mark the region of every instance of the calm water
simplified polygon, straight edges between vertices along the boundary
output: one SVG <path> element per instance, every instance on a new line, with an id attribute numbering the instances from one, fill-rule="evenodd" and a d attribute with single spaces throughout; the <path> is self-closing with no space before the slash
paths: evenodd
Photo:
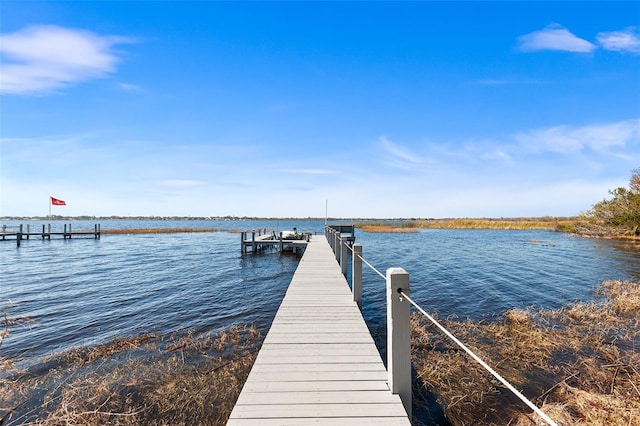
<path id="1" fill-rule="evenodd" d="M 79 346 L 103 343 L 116 336 L 123 337 L 149 332 L 167 333 L 184 329 L 206 332 L 234 324 L 254 322 L 266 332 L 298 264 L 298 257 L 271 252 L 259 255 L 240 255 L 240 234 L 225 232 L 195 234 L 105 235 L 100 239 L 42 240 L 25 241 L 19 249 L 14 242 L 0 242 L 0 311 L 6 311 L 10 317 L 27 316 L 34 321 L 28 326 L 16 326 L 0 348 L 0 354 L 29 362 L 51 353 Z M 530 306 L 557 307 L 568 301 L 589 299 L 593 288 L 606 279 L 640 279 L 640 250 L 611 241 L 582 239 L 552 232 L 532 231 L 425 230 L 417 234 L 375 234 L 357 233 L 357 241 L 364 245 L 364 257 L 383 273 L 388 267 L 402 266 L 410 273 L 413 298 L 427 310 L 444 317 L 452 315 L 475 318 L 497 314 L 509 308 Z M 227 229 L 275 228 L 322 232 L 323 221 L 204 222 L 192 221 L 101 221 L 101 228 L 177 227 L 217 227 Z M 365 266 L 364 275 L 364 315 L 371 329 L 376 331 L 385 321 L 384 280 Z M 73 222 L 73 229 L 90 229 L 94 223 Z M 41 229 L 41 222 L 31 222 L 32 229 Z M 54 227 L 62 229 L 63 223 L 53 223 Z"/>

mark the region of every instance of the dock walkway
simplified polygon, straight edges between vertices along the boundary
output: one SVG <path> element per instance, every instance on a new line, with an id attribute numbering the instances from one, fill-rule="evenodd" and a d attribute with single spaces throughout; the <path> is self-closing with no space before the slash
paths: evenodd
<path id="1" fill-rule="evenodd" d="M 391 394 L 387 382 L 387 372 L 357 305 L 352 299 L 351 292 L 325 236 L 314 235 L 310 240 L 247 380 L 228 421 L 228 425 L 299 425 L 312 424 L 335 425 L 411 425 L 399 396 Z"/>

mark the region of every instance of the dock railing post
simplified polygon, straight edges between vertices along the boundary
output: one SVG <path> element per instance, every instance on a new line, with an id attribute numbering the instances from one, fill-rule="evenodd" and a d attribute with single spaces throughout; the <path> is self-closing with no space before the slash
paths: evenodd
<path id="1" fill-rule="evenodd" d="M 343 274 L 346 278 L 347 274 L 347 268 L 348 264 L 347 253 L 348 248 L 346 239 L 342 240 L 341 239 L 340 254 L 340 261 L 342 275 Z"/>
<path id="2" fill-rule="evenodd" d="M 360 309 L 362 309 L 362 257 L 363 248 L 362 244 L 357 243 L 353 245 L 352 266 L 352 289 L 353 301 L 357 304 Z"/>
<path id="3" fill-rule="evenodd" d="M 392 394 L 399 394 L 410 420 L 412 415 L 411 398 L 411 375 L 410 342 L 410 306 L 408 301 L 404 300 L 399 292 L 401 290 L 408 295 L 410 294 L 409 275 L 403 268 L 389 268 L 386 272 L 387 302 L 387 350 L 388 384 Z"/>

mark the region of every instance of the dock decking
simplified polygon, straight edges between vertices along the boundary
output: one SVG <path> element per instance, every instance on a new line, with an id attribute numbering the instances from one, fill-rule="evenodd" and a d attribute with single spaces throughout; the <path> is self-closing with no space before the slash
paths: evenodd
<path id="1" fill-rule="evenodd" d="M 352 299 L 351 292 L 325 236 L 313 235 L 310 240 L 259 354 L 228 421 L 227 425 L 303 425 L 307 424 L 350 425 L 411 425 L 399 396 L 391 393 L 387 384 L 387 372 L 357 305 Z"/>

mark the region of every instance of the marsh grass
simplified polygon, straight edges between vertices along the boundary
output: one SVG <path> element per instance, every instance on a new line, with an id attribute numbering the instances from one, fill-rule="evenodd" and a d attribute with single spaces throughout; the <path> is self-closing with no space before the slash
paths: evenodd
<path id="1" fill-rule="evenodd" d="M 562 232 L 576 232 L 579 222 L 578 218 L 566 218 L 543 217 L 539 218 L 504 218 L 500 219 L 480 218 L 425 219 L 417 220 L 410 220 L 400 223 L 396 221 L 385 222 L 365 223 L 355 224 L 358 228 L 365 232 L 390 233 L 408 233 L 419 232 L 419 229 L 470 229 L 515 230 L 550 230 Z"/>
<path id="2" fill-rule="evenodd" d="M 375 233 L 418 233 L 419 229 L 415 228 L 405 227 L 400 227 L 389 224 L 365 224 L 356 226 L 364 232 Z"/>
<path id="3" fill-rule="evenodd" d="M 49 425 L 77 424 L 88 425 L 113 424 L 117 425 L 160 424 L 182 425 L 191 424 L 225 425 L 255 358 L 261 339 L 259 332 L 253 326 L 236 326 L 215 335 L 174 334 L 170 336 L 147 335 L 115 340 L 107 344 L 91 348 L 82 348 L 58 355 L 37 366 L 22 371 L 8 365 L 0 370 L 0 425 L 22 424 Z"/>
<path id="4" fill-rule="evenodd" d="M 526 396 L 536 403 L 561 425 L 640 425 L 640 282 L 608 281 L 598 288 L 594 302 L 572 304 L 557 310 L 512 310 L 490 321 L 470 321 L 442 320 L 443 325 L 491 365 Z M 541 424 L 540 419 L 467 356 L 421 317 L 412 316 L 412 359 L 418 375 L 418 392 L 435 394 L 448 419 L 453 425 L 476 424 L 501 424 L 522 425 Z"/>
<path id="5" fill-rule="evenodd" d="M 574 218 L 565 218 L 543 217 L 541 218 L 513 218 L 491 219 L 460 218 L 452 219 L 438 219 L 422 220 L 416 221 L 416 226 L 422 228 L 453 229 L 490 229 L 523 230 L 535 229 L 544 230 L 552 230 L 564 232 L 572 232 L 578 219 Z"/>
<path id="6" fill-rule="evenodd" d="M 154 234 L 186 233 L 207 233 L 222 232 L 224 229 L 216 228 L 134 228 L 130 229 L 105 229 L 101 230 L 101 234 L 110 235 L 117 235 Z"/>

